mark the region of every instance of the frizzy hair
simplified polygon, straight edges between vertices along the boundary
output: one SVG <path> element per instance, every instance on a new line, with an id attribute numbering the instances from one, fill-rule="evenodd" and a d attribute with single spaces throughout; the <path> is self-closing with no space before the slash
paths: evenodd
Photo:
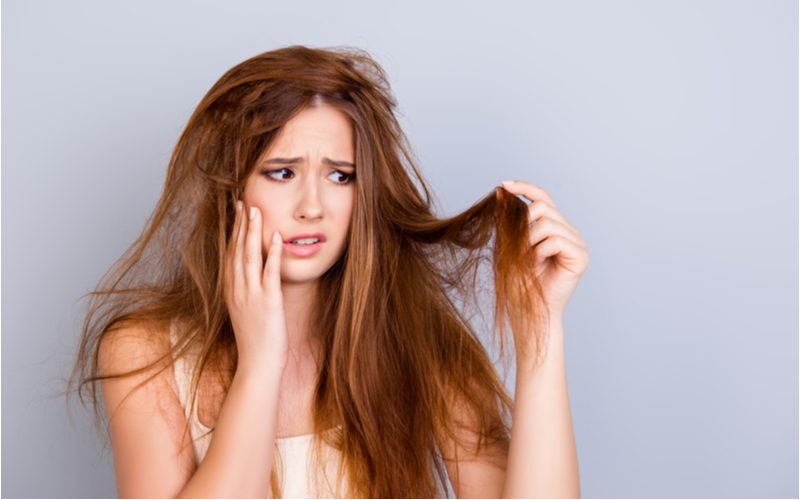
<path id="1" fill-rule="evenodd" d="M 223 252 L 231 233 L 236 200 L 241 197 L 244 183 L 283 125 L 304 108 L 327 103 L 347 115 L 353 126 L 357 179 L 348 239 L 340 259 L 320 277 L 309 324 L 320 346 L 319 374 L 314 394 L 314 448 L 318 461 L 323 440 L 340 451 L 342 459 L 338 477 L 347 478 L 348 490 L 339 492 L 343 497 L 434 497 L 447 476 L 442 459 L 455 460 L 447 451 L 456 443 L 470 455 L 491 450 L 501 466 L 508 450 L 513 402 L 466 312 L 469 303 L 482 312 L 478 298 L 480 264 L 489 264 L 495 299 L 492 339 L 498 343 L 506 373 L 509 365 L 508 344 L 513 340 L 515 351 L 540 360 L 546 344 L 546 310 L 534 271 L 535 248 L 530 248 L 527 203 L 498 187 L 462 213 L 444 219 L 433 215 L 431 194 L 395 116 L 396 103 L 382 67 L 366 52 L 352 47 L 312 48 L 296 45 L 259 54 L 231 68 L 211 88 L 195 108 L 171 155 L 162 194 L 141 235 L 103 277 L 90 297 L 69 387 L 76 386 L 81 403 L 89 392 L 97 424 L 100 420 L 97 381 L 158 370 L 138 387 L 172 366 L 175 359 L 194 353 L 189 405 L 196 406 L 200 375 L 213 366 L 227 392 L 237 365 L 236 343 L 223 296 Z M 144 325 L 161 344 L 171 323 L 178 337 L 157 361 L 132 371 L 114 374 L 100 373 L 98 361 L 102 338 L 128 325 Z M 273 495 L 280 496 L 281 490 L 274 466 L 271 479 Z"/>

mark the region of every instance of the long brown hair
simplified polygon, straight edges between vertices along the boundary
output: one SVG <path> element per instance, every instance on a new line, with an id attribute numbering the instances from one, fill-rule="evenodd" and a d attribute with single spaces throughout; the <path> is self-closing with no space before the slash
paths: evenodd
<path id="1" fill-rule="evenodd" d="M 99 417 L 96 381 L 141 373 L 156 363 L 122 374 L 98 374 L 98 350 L 102 337 L 126 324 L 164 324 L 175 320 L 179 339 L 162 358 L 162 370 L 192 349 L 199 353 L 192 376 L 190 405 L 194 405 L 200 376 L 214 362 L 221 368 L 226 392 L 235 370 L 238 352 L 222 293 L 223 250 L 232 228 L 235 204 L 254 165 L 286 122 L 305 107 L 327 102 L 346 114 L 353 123 L 357 172 L 355 198 L 347 245 L 340 259 L 321 277 L 310 323 L 321 346 L 320 372 L 314 395 L 315 449 L 318 457 L 322 439 L 342 452 L 340 477 L 347 477 L 350 490 L 339 494 L 360 497 L 433 497 L 447 481 L 442 458 L 445 443 L 459 442 L 461 423 L 454 410 L 461 407 L 478 417 L 469 430 L 479 437 L 472 454 L 491 446 L 507 454 L 513 402 L 471 320 L 470 310 L 481 314 L 479 291 L 495 292 L 493 335 L 507 374 L 509 365 L 507 324 L 511 327 L 515 350 L 540 355 L 546 321 L 540 287 L 534 276 L 535 251 L 530 246 L 526 203 L 501 189 L 494 189 L 462 214 L 442 219 L 433 214 L 430 191 L 418 168 L 394 113 L 396 104 L 383 68 L 364 51 L 347 47 L 325 49 L 293 46 L 258 54 L 227 71 L 200 101 L 173 150 L 161 197 L 143 232 L 92 291 L 69 387 L 77 383 L 81 403 L 88 384 L 97 422 Z M 486 288 L 479 280 L 483 262 L 489 264 L 493 287 Z M 274 467 L 271 482 L 275 495 L 280 495 Z"/>

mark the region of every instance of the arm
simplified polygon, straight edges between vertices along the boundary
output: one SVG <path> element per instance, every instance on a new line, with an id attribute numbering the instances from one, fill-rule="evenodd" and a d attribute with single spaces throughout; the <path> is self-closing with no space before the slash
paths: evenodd
<path id="1" fill-rule="evenodd" d="M 270 479 L 274 449 L 280 386 L 288 351 L 288 344 L 280 276 L 282 243 L 279 233 L 275 232 L 264 264 L 260 212 L 253 206 L 249 211 L 250 225 L 244 214 L 244 205 L 240 200 L 236 205 L 235 232 L 229 240 L 225 252 L 224 295 L 236 339 L 238 356 L 236 373 L 222 406 L 215 431 L 205 458 L 196 471 L 191 447 L 180 448 L 186 422 L 180 402 L 174 396 L 177 392 L 172 370 L 162 370 L 154 379 L 157 383 L 144 384 L 141 390 L 134 390 L 137 384 L 145 380 L 149 373 L 107 381 L 102 386 L 110 421 L 119 496 L 152 497 L 267 497 L 270 491 Z M 167 332 L 148 337 L 146 330 L 133 328 L 116 330 L 102 340 L 99 354 L 102 372 L 123 373 L 146 365 L 162 356 Z M 145 358 L 146 364 L 132 362 L 139 357 Z M 162 342 L 150 342 L 154 337 Z"/>
<path id="2" fill-rule="evenodd" d="M 563 312 L 589 262 L 587 246 L 578 229 L 562 215 L 552 197 L 543 189 L 523 181 L 504 182 L 503 187 L 508 193 L 522 196 L 531 202 L 527 207 L 528 217 L 528 230 L 524 232 L 535 255 L 533 279 L 539 283 L 543 304 L 550 313 L 549 338 L 541 364 L 533 371 L 536 359 L 525 359 L 524 349 L 517 351 L 517 373 L 508 469 L 503 488 L 503 497 L 580 497 L 579 471 L 568 398 L 564 351 Z"/>
<path id="3" fill-rule="evenodd" d="M 533 360 L 518 359 L 511 442 L 509 452 L 507 474 L 503 485 L 502 498 L 580 498 L 579 469 L 570 413 L 564 356 L 563 319 L 555 315 L 551 322 L 549 343 L 543 363 L 532 373 Z"/>
<path id="4" fill-rule="evenodd" d="M 457 498 L 580 498 L 580 490 L 577 458 L 570 416 L 563 351 L 563 328 L 560 320 L 552 325 L 548 351 L 537 372 L 531 373 L 532 364 L 518 358 L 514 409 L 512 415 L 511 439 L 507 455 L 499 448 L 484 450 L 476 457 L 471 453 L 477 442 L 478 418 L 459 404 L 454 409 L 460 420 L 468 422 L 470 431 L 461 431 L 461 437 L 471 444 L 462 448 L 451 442 L 445 443 L 443 450 L 450 457 L 459 456 L 458 460 L 444 460 Z"/>
<path id="5" fill-rule="evenodd" d="M 268 497 L 275 442 L 280 388 L 288 351 L 287 333 L 280 278 L 282 239 L 276 231 L 273 235 L 265 263 L 263 259 L 261 213 L 253 206 L 248 210 L 249 218 L 244 216 L 244 205 L 240 200 L 236 205 L 234 227 L 239 230 L 229 239 L 225 257 L 224 278 L 224 295 L 236 339 L 238 355 L 236 372 L 220 412 L 216 428 L 206 456 L 195 474 L 178 497 Z"/>
<path id="6" fill-rule="evenodd" d="M 205 459 L 197 469 L 191 442 L 187 440 L 182 448 L 181 442 L 185 421 L 184 411 L 176 395 L 175 380 L 169 367 L 139 389 L 134 387 L 157 371 L 158 367 L 142 374 L 102 381 L 102 393 L 109 420 L 118 497 L 122 498 L 229 497 L 267 497 L 275 434 L 280 373 L 237 372 L 221 410 L 215 431 Z M 164 346 L 147 339 L 144 331 L 134 328 L 113 331 L 103 339 L 100 346 L 99 365 L 101 374 L 123 373 L 152 362 L 162 355 Z"/>
<path id="7" fill-rule="evenodd" d="M 206 498 L 210 497 L 269 498 L 269 480 L 273 463 L 274 444 L 276 436 L 277 413 L 281 374 L 266 368 L 263 373 L 237 372 L 221 409 L 216 428 L 206 456 L 194 475 L 181 491 L 177 498 Z"/>
<path id="8" fill-rule="evenodd" d="M 146 498 L 150 497 L 173 498 L 190 478 L 196 466 L 192 446 L 181 443 L 183 427 L 186 421 L 182 407 L 178 399 L 174 379 L 167 368 L 140 388 L 135 387 L 155 374 L 156 368 L 140 374 L 100 381 L 105 411 L 108 416 L 108 424 L 113 455 L 117 494 L 121 498 Z M 104 336 L 99 346 L 98 359 L 99 376 L 104 376 L 128 372 L 154 362 L 163 346 L 149 339 L 145 330 L 134 327 L 111 331 Z"/>

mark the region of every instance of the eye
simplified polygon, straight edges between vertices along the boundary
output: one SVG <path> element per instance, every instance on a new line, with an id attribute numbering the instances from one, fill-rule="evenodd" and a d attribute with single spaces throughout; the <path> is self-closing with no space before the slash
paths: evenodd
<path id="1" fill-rule="evenodd" d="M 290 169 L 286 168 L 282 168 L 280 169 L 267 171 L 267 170 L 262 171 L 263 175 L 268 178 L 274 180 L 278 182 L 285 182 L 289 179 L 282 175 L 283 172 L 287 172 L 293 176 L 294 174 Z"/>
<path id="2" fill-rule="evenodd" d="M 282 169 L 270 170 L 262 170 L 262 175 L 276 182 L 288 182 L 288 180 L 294 177 L 294 172 L 288 168 L 280 168 Z M 330 175 L 337 175 L 339 176 L 338 180 L 334 180 L 334 183 L 341 185 L 345 185 L 350 183 L 354 179 L 355 175 L 346 173 L 335 169 Z"/>
<path id="3" fill-rule="evenodd" d="M 355 176 L 352 174 L 348 174 L 344 172 L 337 170 L 335 170 L 331 173 L 341 176 L 339 181 L 336 181 L 337 184 L 341 184 L 343 185 L 348 184 L 353 180 Z"/>

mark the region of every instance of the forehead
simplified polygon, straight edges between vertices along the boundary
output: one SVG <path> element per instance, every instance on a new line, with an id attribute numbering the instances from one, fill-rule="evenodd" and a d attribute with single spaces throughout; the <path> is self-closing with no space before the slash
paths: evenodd
<path id="1" fill-rule="evenodd" d="M 323 149 L 330 153 L 334 151 L 343 154 L 352 155 L 353 147 L 353 129 L 349 117 L 339 110 L 329 105 L 324 104 L 316 107 L 305 108 L 285 124 L 273 142 L 270 148 L 270 153 L 290 153 L 294 150 L 299 149 L 307 150 L 298 152 L 303 153 L 309 150 Z"/>

